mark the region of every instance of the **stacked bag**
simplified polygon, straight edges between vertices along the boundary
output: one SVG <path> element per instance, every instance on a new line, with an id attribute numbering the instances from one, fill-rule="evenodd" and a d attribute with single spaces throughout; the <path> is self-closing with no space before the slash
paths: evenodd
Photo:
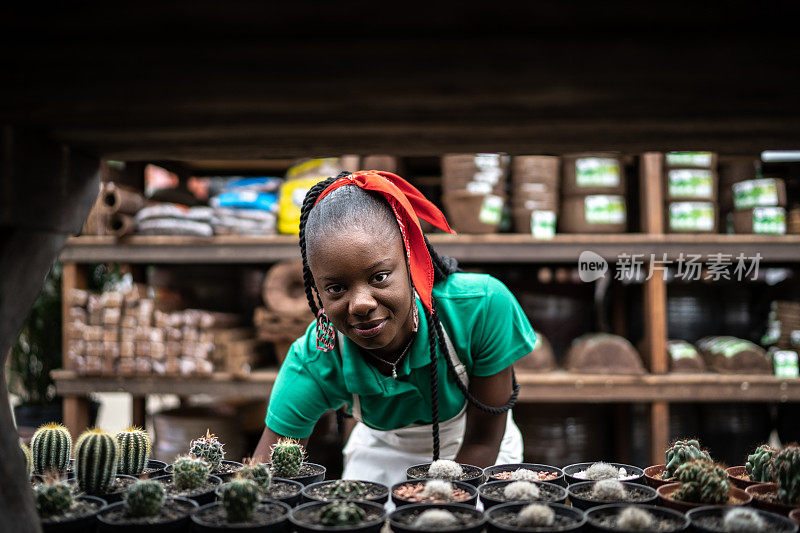
<path id="1" fill-rule="evenodd" d="M 555 233 L 558 210 L 560 166 L 560 158 L 553 156 L 514 156 L 512 163 L 512 216 L 514 224 L 514 231 L 518 233 L 531 234 L 537 238 L 551 238 Z"/>
<path id="2" fill-rule="evenodd" d="M 627 228 L 626 182 L 619 154 L 612 152 L 566 154 L 562 159 L 562 205 L 559 223 L 560 230 L 565 233 L 624 233 Z"/>
<path id="3" fill-rule="evenodd" d="M 665 153 L 664 167 L 666 228 L 668 233 L 714 233 L 718 232 L 717 207 L 718 176 L 717 169 L 717 155 L 712 152 L 680 152 L 674 151 Z"/>
<path id="4" fill-rule="evenodd" d="M 497 153 L 478 153 L 476 154 L 448 154 L 442 157 L 443 204 L 447 212 L 449 222 L 456 231 L 463 233 L 482 234 L 495 233 L 499 230 L 503 216 L 510 159 L 508 155 Z"/>

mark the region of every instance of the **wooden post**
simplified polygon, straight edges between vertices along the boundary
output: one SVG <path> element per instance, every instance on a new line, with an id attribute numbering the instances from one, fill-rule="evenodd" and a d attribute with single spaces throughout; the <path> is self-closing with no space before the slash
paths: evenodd
<path id="1" fill-rule="evenodd" d="M 62 368 L 70 368 L 67 353 L 68 341 L 69 307 L 69 294 L 73 288 L 83 289 L 87 288 L 87 275 L 85 267 L 72 263 L 63 263 L 62 288 Z M 90 420 L 90 405 L 88 399 L 83 396 L 64 396 L 62 408 L 64 422 L 74 439 L 88 427 Z"/>
<path id="2" fill-rule="evenodd" d="M 146 428 L 146 396 L 132 396 L 132 425 L 142 428 Z"/>

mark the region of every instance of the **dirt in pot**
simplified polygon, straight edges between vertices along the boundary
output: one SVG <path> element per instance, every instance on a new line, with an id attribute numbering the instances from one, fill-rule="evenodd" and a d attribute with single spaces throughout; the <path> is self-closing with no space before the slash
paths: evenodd
<path id="1" fill-rule="evenodd" d="M 320 505 L 307 508 L 301 508 L 299 507 L 294 510 L 294 519 L 303 523 L 308 523 L 321 525 L 320 518 L 321 511 L 326 508 L 324 505 Z M 358 524 L 375 521 L 382 517 L 384 513 L 382 508 L 368 508 L 364 507 L 365 516 Z M 351 527 L 359 525 L 357 524 L 350 524 Z"/>
<path id="2" fill-rule="evenodd" d="M 127 524 L 146 525 L 174 521 L 186 516 L 191 512 L 194 507 L 189 502 L 177 501 L 172 499 L 168 499 L 157 515 L 146 517 L 131 517 L 127 515 L 124 506 L 116 508 L 102 515 L 106 520 L 118 524 Z"/>
<path id="3" fill-rule="evenodd" d="M 137 482 L 139 480 L 125 477 L 116 477 L 115 480 L 109 489 L 105 494 L 111 494 L 125 491 L 131 485 Z"/>
<path id="4" fill-rule="evenodd" d="M 460 465 L 463 471 L 461 475 L 451 480 L 452 481 L 465 481 L 474 479 L 474 478 L 482 476 L 483 471 L 479 468 L 468 465 Z M 419 465 L 408 469 L 407 473 L 410 478 L 417 479 L 424 479 L 429 478 L 428 471 L 429 465 Z"/>
<path id="5" fill-rule="evenodd" d="M 295 476 L 286 479 L 294 479 L 302 477 L 318 475 L 323 472 L 323 468 L 320 465 L 305 463 L 301 466 L 299 473 Z"/>
<path id="6" fill-rule="evenodd" d="M 431 491 L 425 492 L 426 486 L 426 481 L 417 482 L 411 481 L 396 488 L 392 494 L 397 497 L 409 502 L 418 503 L 455 503 L 465 501 L 471 498 L 471 494 L 462 489 L 453 486 L 449 498 L 443 497 L 438 497 L 436 493 L 432 493 Z"/>
<path id="7" fill-rule="evenodd" d="M 466 528 L 470 527 L 478 523 L 482 518 L 466 511 L 460 510 L 446 509 L 456 518 L 457 523 L 447 527 L 447 529 Z M 411 528 L 419 515 L 429 509 L 415 509 L 414 511 L 395 514 L 392 519 L 398 523 Z"/>
<path id="8" fill-rule="evenodd" d="M 209 480 L 199 487 L 190 489 L 179 489 L 175 487 L 173 479 L 163 483 L 168 497 L 178 497 L 191 498 L 205 494 L 215 490 L 220 485 Z"/>
<path id="9" fill-rule="evenodd" d="M 594 485 L 577 487 L 573 485 L 569 488 L 574 494 L 580 498 L 597 502 L 628 502 L 633 503 L 647 501 L 653 499 L 653 493 L 644 487 L 635 487 L 628 485 L 624 485 L 624 496 L 621 498 L 614 497 L 604 498 L 594 493 Z"/>
<path id="10" fill-rule="evenodd" d="M 229 522 L 227 518 L 227 513 L 222 505 L 217 505 L 206 508 L 196 512 L 194 516 L 198 520 L 204 523 L 216 526 L 253 526 L 264 525 L 276 522 L 283 518 L 287 514 L 285 507 L 267 502 L 258 505 L 249 519 L 241 522 Z"/>
<path id="11" fill-rule="evenodd" d="M 234 464 L 222 462 L 218 465 L 219 466 L 210 473 L 217 476 L 229 474 L 237 472 L 242 469 L 242 464 Z"/>
<path id="12" fill-rule="evenodd" d="M 535 501 L 546 502 L 554 502 L 564 497 L 564 490 L 562 487 L 543 484 L 538 484 L 539 496 Z M 497 485 L 487 485 L 481 488 L 481 494 L 494 500 L 509 502 L 518 500 L 508 500 L 505 495 L 505 489 L 508 484 L 499 484 Z"/>
<path id="13" fill-rule="evenodd" d="M 98 511 L 103 505 L 98 502 L 76 499 L 71 508 L 64 513 L 43 518 L 43 521 L 51 523 L 61 522 L 75 519 L 91 515 Z"/>
<path id="14" fill-rule="evenodd" d="M 526 526 L 521 526 L 518 522 L 519 511 L 503 509 L 492 513 L 492 518 L 503 525 L 514 527 L 524 527 L 527 529 L 533 529 Z M 551 531 L 568 528 L 579 522 L 574 518 L 556 513 L 554 516 L 554 522 L 552 526 L 548 526 L 541 528 Z"/>
<path id="15" fill-rule="evenodd" d="M 676 518 L 656 515 L 651 515 L 653 518 L 653 523 L 651 528 L 641 530 L 644 531 L 651 531 L 655 532 L 662 531 L 673 531 L 684 526 L 684 522 Z M 591 524 L 610 529 L 622 529 L 618 526 L 619 512 L 610 512 L 608 513 L 598 513 L 591 518 Z"/>
<path id="16" fill-rule="evenodd" d="M 537 481 L 550 481 L 558 478 L 560 474 L 556 472 L 540 471 L 532 470 L 538 477 Z M 514 474 L 517 469 L 510 470 L 492 474 L 492 478 L 499 480 L 509 480 L 513 479 Z"/>
<path id="17" fill-rule="evenodd" d="M 389 490 L 386 486 L 365 481 L 361 482 L 364 486 L 364 491 L 358 494 L 346 497 L 338 497 L 330 494 L 333 487 L 333 482 L 307 489 L 306 493 L 310 496 L 319 500 L 347 499 L 364 500 L 376 500 L 387 496 Z"/>
<path id="18" fill-rule="evenodd" d="M 268 490 L 263 493 L 263 497 L 271 499 L 280 500 L 297 495 L 301 490 L 301 488 L 294 484 L 285 482 L 275 479 L 273 479 Z"/>

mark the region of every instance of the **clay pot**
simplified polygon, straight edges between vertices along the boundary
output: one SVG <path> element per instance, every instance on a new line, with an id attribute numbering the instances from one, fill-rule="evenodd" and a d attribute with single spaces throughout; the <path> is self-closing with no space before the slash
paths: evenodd
<path id="1" fill-rule="evenodd" d="M 661 486 L 671 483 L 673 481 L 666 481 L 661 478 L 665 469 L 666 464 L 648 466 L 644 470 L 644 476 L 646 485 L 652 488 L 656 489 Z"/>
<path id="2" fill-rule="evenodd" d="M 658 498 L 661 506 L 673 509 L 682 512 L 701 507 L 707 507 L 708 505 L 704 503 L 684 502 L 679 500 L 675 500 L 671 495 L 680 488 L 681 483 L 671 483 L 662 486 L 657 489 Z M 728 502 L 723 506 L 744 506 L 749 504 L 752 500 L 752 496 L 748 494 L 742 489 L 731 487 Z"/>
<path id="3" fill-rule="evenodd" d="M 760 482 L 751 481 L 746 470 L 746 466 L 734 466 L 726 469 L 730 482 L 736 487 L 744 490 L 751 486 L 759 484 Z"/>
<path id="4" fill-rule="evenodd" d="M 796 505 L 785 504 L 773 499 L 766 500 L 758 497 L 761 496 L 776 496 L 778 492 L 778 488 L 776 483 L 761 483 L 746 487 L 745 492 L 752 497 L 752 506 L 758 509 L 785 516 L 788 516 L 791 511 L 799 506 Z"/>

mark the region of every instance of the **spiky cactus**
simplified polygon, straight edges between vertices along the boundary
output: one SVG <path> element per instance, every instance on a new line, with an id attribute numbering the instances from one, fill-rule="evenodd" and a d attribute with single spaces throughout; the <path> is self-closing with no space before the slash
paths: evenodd
<path id="1" fill-rule="evenodd" d="M 70 487 L 66 480 L 60 479 L 57 473 L 54 471 L 46 475 L 44 483 L 37 485 L 34 489 L 34 495 L 36 507 L 41 518 L 46 518 L 62 514 L 71 508 L 74 501 L 72 492 Z"/>
<path id="2" fill-rule="evenodd" d="M 126 515 L 133 517 L 147 517 L 156 515 L 162 508 L 166 500 L 166 492 L 163 486 L 160 482 L 152 480 L 139 480 L 128 488 L 124 495 L 124 504 Z"/>
<path id="3" fill-rule="evenodd" d="M 591 490 L 591 497 L 600 501 L 624 501 L 627 497 L 627 492 L 623 483 L 615 479 L 605 479 L 594 483 Z"/>
<path id="4" fill-rule="evenodd" d="M 436 508 L 423 511 L 413 522 L 414 527 L 422 529 L 430 529 L 453 526 L 459 521 L 450 511 L 443 509 L 434 509 Z"/>
<path id="5" fill-rule="evenodd" d="M 191 456 L 183 456 L 176 459 L 172 466 L 173 474 L 173 485 L 179 490 L 191 490 L 196 489 L 204 485 L 208 479 L 210 472 L 210 466 L 205 460 Z"/>
<path id="6" fill-rule="evenodd" d="M 296 476 L 300 473 L 305 457 L 305 451 L 300 442 L 294 439 L 288 439 L 284 438 L 279 440 L 271 449 L 271 460 L 273 473 L 276 477 L 287 478 L 291 478 Z"/>
<path id="7" fill-rule="evenodd" d="M 676 470 L 680 465 L 693 460 L 702 459 L 711 461 L 711 458 L 708 452 L 701 450 L 699 441 L 695 439 L 688 439 L 686 440 L 678 440 L 669 448 L 665 451 L 665 468 L 662 474 L 662 480 L 670 480 L 676 478 Z"/>
<path id="8" fill-rule="evenodd" d="M 116 437 L 120 450 L 120 457 L 118 467 L 118 472 L 122 474 L 137 476 L 143 473 L 149 459 L 151 452 L 151 443 L 149 435 L 140 428 L 135 427 L 131 427 L 121 432 L 117 433 Z"/>
<path id="9" fill-rule="evenodd" d="M 503 492 L 505 498 L 509 501 L 527 501 L 538 500 L 540 497 L 540 488 L 535 484 L 528 481 L 515 481 L 505 486 Z"/>
<path id="10" fill-rule="evenodd" d="M 751 480 L 752 481 L 765 483 L 774 481 L 775 475 L 772 463 L 774 456 L 778 451 L 766 444 L 757 447 L 753 454 L 748 455 L 746 466 L 746 470 Z"/>
<path id="11" fill-rule="evenodd" d="M 339 526 L 354 525 L 359 523 L 365 519 L 366 513 L 361 507 L 352 502 L 338 500 L 325 505 L 320 511 L 319 520 L 321 524 L 328 526 Z"/>
<path id="12" fill-rule="evenodd" d="M 656 521 L 653 515 L 648 511 L 635 506 L 629 506 L 621 511 L 617 518 L 617 525 L 620 529 L 628 531 L 648 531 L 652 529 Z"/>
<path id="13" fill-rule="evenodd" d="M 773 463 L 778 485 L 778 499 L 783 503 L 789 505 L 800 505 L 800 446 L 794 442 L 776 454 Z"/>
<path id="14" fill-rule="evenodd" d="M 329 484 L 327 488 L 327 496 L 334 499 L 356 499 L 363 498 L 366 494 L 368 490 L 367 485 L 360 481 L 354 480 L 343 480 L 336 480 Z"/>
<path id="15" fill-rule="evenodd" d="M 453 486 L 450 482 L 438 479 L 433 479 L 426 482 L 423 490 L 420 494 L 421 497 L 437 499 L 446 501 L 452 499 Z"/>
<path id="16" fill-rule="evenodd" d="M 31 439 L 31 450 L 33 457 L 34 469 L 36 473 L 44 474 L 52 470 L 63 472 L 67 470 L 72 449 L 72 439 L 68 429 L 64 425 L 56 423 L 48 423 L 38 428 Z"/>
<path id="17" fill-rule="evenodd" d="M 428 470 L 428 476 L 433 478 L 453 480 L 459 479 L 463 474 L 463 468 L 457 462 L 450 460 L 438 460 L 431 463 Z"/>
<path id="18" fill-rule="evenodd" d="M 672 495 L 676 500 L 713 505 L 726 503 L 729 499 L 730 485 L 725 469 L 721 466 L 710 461 L 701 459 L 682 464 L 676 472 L 676 477 L 681 483 L 681 487 Z"/>
<path id="19" fill-rule="evenodd" d="M 610 464 L 602 462 L 598 462 L 591 465 L 590 467 L 586 469 L 584 474 L 587 480 L 593 480 L 597 481 L 607 479 L 618 479 L 620 476 L 620 469 Z"/>
<path id="20" fill-rule="evenodd" d="M 726 512 L 723 518 L 723 528 L 726 533 L 745 533 L 758 532 L 767 530 L 767 525 L 762 517 L 755 510 L 742 507 L 734 507 Z"/>
<path id="21" fill-rule="evenodd" d="M 536 481 L 540 480 L 540 475 L 536 472 L 529 469 L 521 468 L 512 472 L 509 479 L 516 481 Z"/>
<path id="22" fill-rule="evenodd" d="M 79 438 L 75 448 L 75 471 L 79 486 L 84 492 L 94 495 L 101 495 L 107 493 L 114 483 L 119 459 L 119 448 L 116 440 L 110 433 L 97 429 L 86 430 Z"/>
<path id="23" fill-rule="evenodd" d="M 32 477 L 34 469 L 33 468 L 33 458 L 31 450 L 24 442 L 20 442 L 20 447 L 24 455 L 26 464 L 26 469 L 27 475 L 29 479 Z"/>
<path id="24" fill-rule="evenodd" d="M 211 466 L 212 472 L 217 471 L 221 462 L 224 458 L 225 454 L 224 449 L 224 445 L 207 429 L 206 435 L 190 442 L 189 454 L 204 460 Z"/>
<path id="25" fill-rule="evenodd" d="M 260 493 L 259 488 L 255 482 L 249 479 L 238 477 L 232 480 L 221 487 L 220 492 L 223 506 L 226 512 L 227 518 L 229 522 L 242 522 L 248 520 L 252 515 L 260 499 Z"/>
<path id="26" fill-rule="evenodd" d="M 546 505 L 542 504 L 529 504 L 521 509 L 517 516 L 517 525 L 525 527 L 539 527 L 552 526 L 555 522 L 555 513 L 553 509 Z"/>
<path id="27" fill-rule="evenodd" d="M 238 473 L 240 477 L 254 481 L 258 486 L 263 495 L 268 492 L 272 481 L 272 475 L 270 469 L 266 464 L 257 462 L 252 459 L 245 459 L 243 467 Z"/>

